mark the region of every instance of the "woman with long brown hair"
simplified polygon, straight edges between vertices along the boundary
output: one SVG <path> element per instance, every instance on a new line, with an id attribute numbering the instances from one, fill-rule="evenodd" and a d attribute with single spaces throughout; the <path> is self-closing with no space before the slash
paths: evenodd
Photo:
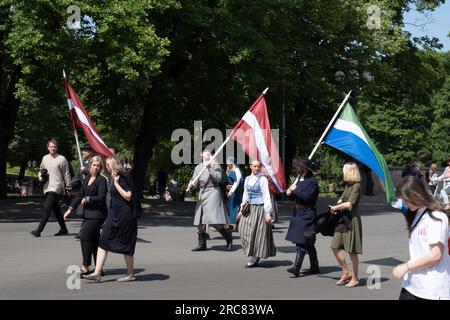
<path id="1" fill-rule="evenodd" d="M 397 195 L 407 204 L 408 209 L 405 215 L 409 236 L 409 246 L 410 260 L 395 267 L 392 274 L 398 279 L 404 278 L 399 300 L 442 299 L 450 300 L 450 277 L 449 224 L 447 216 L 440 209 L 439 203 L 432 196 L 422 181 L 412 176 L 407 176 L 402 179 L 397 187 Z"/>

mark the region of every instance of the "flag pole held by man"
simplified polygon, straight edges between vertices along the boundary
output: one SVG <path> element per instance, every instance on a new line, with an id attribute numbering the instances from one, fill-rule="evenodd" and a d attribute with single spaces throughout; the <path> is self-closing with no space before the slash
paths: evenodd
<path id="1" fill-rule="evenodd" d="M 234 139 L 236 142 L 240 143 L 244 151 L 252 160 L 258 159 L 266 169 L 271 179 L 274 183 L 275 188 L 271 191 L 276 194 L 285 192 L 287 188 L 285 178 L 284 169 L 278 151 L 271 133 L 270 121 L 269 121 L 266 103 L 264 97 L 268 90 L 267 87 L 256 100 L 238 123 L 233 130 L 220 147 L 216 150 L 214 155 L 210 161 L 213 161 L 230 139 Z M 203 170 L 192 180 L 192 184 L 194 184 L 203 171 Z M 191 188 L 188 186 L 187 191 Z"/>

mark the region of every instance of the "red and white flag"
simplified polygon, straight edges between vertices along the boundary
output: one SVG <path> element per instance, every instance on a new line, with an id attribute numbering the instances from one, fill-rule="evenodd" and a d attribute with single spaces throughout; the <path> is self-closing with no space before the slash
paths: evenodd
<path id="1" fill-rule="evenodd" d="M 287 188 L 283 166 L 276 145 L 272 136 L 266 104 L 263 93 L 253 104 L 251 108 L 247 112 L 232 131 L 231 138 L 240 144 L 247 155 L 252 159 L 258 159 L 265 168 L 273 183 L 274 187 L 271 193 L 281 193 L 285 192 Z"/>
<path id="2" fill-rule="evenodd" d="M 82 128 L 87 139 L 92 148 L 96 153 L 101 155 L 107 158 L 113 156 L 113 155 L 101 138 L 92 121 L 80 100 L 78 96 L 70 85 L 65 77 L 64 79 L 67 95 L 69 110 L 70 111 L 73 128 L 75 130 L 79 128 Z"/>

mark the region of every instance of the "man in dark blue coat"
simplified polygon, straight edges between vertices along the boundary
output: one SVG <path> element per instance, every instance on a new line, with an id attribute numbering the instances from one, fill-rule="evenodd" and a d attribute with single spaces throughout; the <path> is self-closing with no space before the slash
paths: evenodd
<path id="1" fill-rule="evenodd" d="M 293 162 L 299 177 L 294 182 L 285 193 L 289 196 L 293 195 L 296 203 L 290 222 L 288 231 L 285 239 L 296 244 L 297 253 L 293 267 L 286 270 L 298 278 L 305 254 L 308 253 L 310 260 L 310 269 L 306 270 L 303 274 L 316 274 L 320 273 L 316 249 L 314 245 L 316 239 L 314 229 L 314 222 L 316 215 L 316 204 L 319 193 L 319 189 L 317 180 L 313 174 L 312 166 L 310 160 L 306 159 L 297 159 Z"/>

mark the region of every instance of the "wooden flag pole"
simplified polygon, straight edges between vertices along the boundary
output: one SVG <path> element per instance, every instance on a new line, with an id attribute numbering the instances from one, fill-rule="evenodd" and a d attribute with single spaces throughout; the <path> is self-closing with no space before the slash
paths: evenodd
<path id="1" fill-rule="evenodd" d="M 206 164 L 195 178 L 190 182 L 186 191 L 187 193 L 190 189 L 191 185 L 195 184 L 199 178 L 202 173 L 206 170 L 207 166 L 209 166 L 217 156 L 224 147 L 229 140 L 230 140 L 233 133 L 233 130 L 224 142 L 218 149 L 212 157 Z M 269 87 L 268 87 L 263 91 L 261 96 L 264 96 L 267 92 L 269 89 Z"/>

